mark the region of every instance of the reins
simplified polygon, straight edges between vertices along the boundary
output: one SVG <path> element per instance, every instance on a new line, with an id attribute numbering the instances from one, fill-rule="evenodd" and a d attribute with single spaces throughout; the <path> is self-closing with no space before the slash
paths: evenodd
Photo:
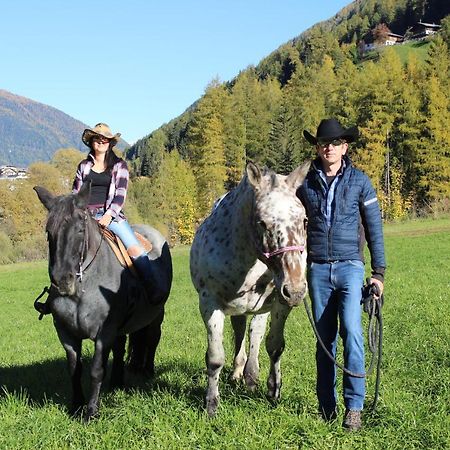
<path id="1" fill-rule="evenodd" d="M 91 265 L 95 259 L 100 249 L 104 239 L 104 233 L 100 233 L 101 235 L 100 242 L 90 262 L 83 268 L 84 260 L 84 255 L 85 251 L 88 247 L 88 234 L 87 230 L 88 226 L 88 213 L 86 210 L 85 213 L 84 220 L 85 224 L 83 241 L 83 245 L 80 253 L 79 270 L 76 274 L 78 278 L 79 282 L 82 282 L 83 274 Z"/>
<path id="2" fill-rule="evenodd" d="M 379 392 L 381 368 L 382 350 L 382 316 L 381 311 L 384 300 L 384 296 L 375 299 L 375 291 L 373 286 L 367 286 L 367 293 L 362 300 L 363 307 L 364 311 L 368 313 L 369 317 L 368 332 L 368 348 L 372 355 L 368 370 L 365 374 L 356 373 L 347 369 L 335 359 L 325 346 L 321 338 L 314 321 L 311 310 L 305 296 L 303 300 L 306 312 L 318 342 L 329 359 L 344 372 L 349 375 L 356 378 L 365 378 L 371 375 L 374 367 L 375 359 L 378 355 L 377 362 L 376 381 L 374 399 L 370 409 L 374 412 L 378 400 Z"/>

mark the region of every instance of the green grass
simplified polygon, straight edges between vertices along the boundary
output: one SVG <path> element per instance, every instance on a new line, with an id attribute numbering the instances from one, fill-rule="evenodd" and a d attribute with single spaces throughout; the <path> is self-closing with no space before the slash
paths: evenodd
<path id="1" fill-rule="evenodd" d="M 394 46 L 395 49 L 401 60 L 403 64 L 406 64 L 411 54 L 414 54 L 418 61 L 423 63 L 426 59 L 430 48 L 431 42 L 430 40 L 424 40 L 422 41 L 416 41 Z"/>
<path id="2" fill-rule="evenodd" d="M 287 345 L 283 358 L 283 387 L 281 401 L 274 407 L 265 398 L 265 379 L 268 369 L 268 358 L 263 350 L 261 357 L 261 387 L 252 395 L 241 385 L 235 386 L 226 380 L 231 371 L 232 343 L 229 322 L 226 329 L 227 362 L 221 377 L 221 405 L 215 418 L 209 419 L 202 408 L 206 383 L 204 360 L 206 338 L 188 268 L 188 248 L 173 249 L 175 276 L 173 290 L 168 303 L 161 344 L 157 354 L 157 376 L 153 383 L 128 376 L 128 389 L 112 393 L 103 389 L 100 418 L 86 425 L 67 416 L 67 407 L 70 397 L 70 388 L 63 349 L 57 339 L 50 316 L 38 321 L 32 303 L 47 282 L 46 262 L 0 266 L 0 385 L 4 386 L 0 399 L 0 449 L 209 449 L 213 448 L 228 449 L 439 449 L 450 448 L 450 304 L 448 296 L 450 289 L 450 218 L 389 225 L 385 228 L 388 265 L 384 319 L 384 346 L 382 380 L 379 404 L 375 414 L 365 413 L 363 431 L 354 435 L 341 429 L 342 409 L 338 423 L 324 424 L 316 414 L 314 338 L 303 307 L 295 309 L 288 320 L 286 332 Z M 86 343 L 83 354 L 88 366 L 92 353 L 92 344 Z M 373 399 L 374 377 L 368 380 L 368 404 Z M 83 381 L 88 386 L 87 369 Z"/>
<path id="3" fill-rule="evenodd" d="M 395 50 L 403 64 L 407 63 L 411 55 L 414 55 L 419 63 L 424 63 L 428 55 L 431 43 L 431 39 L 427 40 L 419 41 L 414 41 L 403 44 L 399 44 L 392 46 L 383 46 L 377 49 L 368 52 L 364 55 L 363 62 L 372 60 L 377 61 L 384 50 L 391 48 Z"/>

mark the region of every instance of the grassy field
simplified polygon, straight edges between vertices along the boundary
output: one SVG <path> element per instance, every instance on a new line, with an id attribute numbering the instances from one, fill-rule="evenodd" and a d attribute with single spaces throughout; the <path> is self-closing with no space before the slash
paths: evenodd
<path id="1" fill-rule="evenodd" d="M 404 44 L 399 44 L 392 47 L 391 46 L 381 47 L 378 49 L 367 52 L 364 57 L 364 61 L 373 60 L 377 60 L 384 51 L 389 48 L 394 48 L 400 59 L 403 64 L 407 63 L 411 55 L 414 55 L 417 60 L 421 63 L 424 63 L 428 55 L 431 43 L 431 40 L 424 40 L 420 41 L 414 41 L 408 42 Z"/>
<path id="2" fill-rule="evenodd" d="M 64 353 L 48 316 L 40 322 L 31 304 L 47 282 L 46 262 L 0 266 L 0 386 L 0 449 L 228 449 L 450 449 L 450 329 L 448 325 L 450 314 L 450 219 L 417 221 L 386 226 L 386 241 L 388 264 L 384 318 L 384 348 L 381 393 L 377 412 L 364 414 L 364 430 L 354 435 L 341 429 L 342 404 L 338 423 L 328 424 L 321 421 L 316 411 L 315 387 L 314 338 L 303 307 L 295 309 L 288 320 L 286 334 L 287 345 L 283 358 L 283 387 L 281 401 L 274 407 L 265 398 L 265 379 L 268 369 L 268 359 L 264 351 L 261 356 L 262 376 L 260 389 L 250 395 L 243 386 L 230 384 L 232 338 L 228 322 L 226 340 L 227 362 L 221 378 L 221 405 L 216 418 L 208 419 L 202 407 L 206 381 L 204 367 L 205 335 L 188 269 L 188 247 L 173 250 L 175 275 L 173 290 L 168 303 L 161 344 L 157 354 L 157 376 L 152 383 L 128 376 L 128 389 L 115 392 L 102 391 L 101 417 L 86 425 L 67 416 L 70 390 Z M 85 367 L 89 364 L 93 345 L 86 342 L 84 349 Z M 368 405 L 373 397 L 374 377 L 368 380 Z M 88 380 L 86 369 L 84 382 L 87 388 Z"/>

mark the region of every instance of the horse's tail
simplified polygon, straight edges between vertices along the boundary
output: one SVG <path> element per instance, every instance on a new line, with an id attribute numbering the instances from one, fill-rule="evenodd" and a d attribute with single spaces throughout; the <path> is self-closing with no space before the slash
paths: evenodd
<path id="1" fill-rule="evenodd" d="M 161 337 L 161 326 L 164 316 L 164 309 L 162 308 L 161 310 L 152 322 L 143 328 L 134 332 L 129 335 L 127 357 L 127 363 L 130 370 L 134 372 L 142 374 L 147 377 L 153 377 L 155 373 L 155 353 Z"/>

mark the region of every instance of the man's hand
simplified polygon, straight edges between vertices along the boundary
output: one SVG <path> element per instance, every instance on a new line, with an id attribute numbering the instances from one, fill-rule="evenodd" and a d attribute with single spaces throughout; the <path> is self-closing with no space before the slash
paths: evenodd
<path id="1" fill-rule="evenodd" d="M 108 227 L 112 220 L 113 219 L 111 215 L 105 213 L 98 221 L 98 222 L 101 226 L 105 228 Z"/>
<path id="2" fill-rule="evenodd" d="M 379 295 L 374 294 L 375 299 L 379 299 L 383 293 L 384 289 L 384 284 L 379 280 L 375 278 L 370 278 L 369 281 L 369 285 L 374 284 L 378 289 Z"/>

